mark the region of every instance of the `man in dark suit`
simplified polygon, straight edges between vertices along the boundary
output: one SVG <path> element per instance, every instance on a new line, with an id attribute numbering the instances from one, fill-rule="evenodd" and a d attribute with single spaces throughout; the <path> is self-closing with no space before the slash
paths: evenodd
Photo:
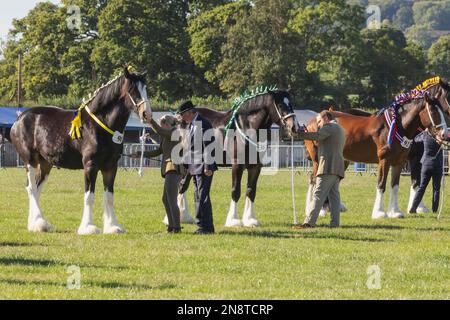
<path id="1" fill-rule="evenodd" d="M 178 113 L 181 117 L 183 121 L 190 125 L 188 127 L 189 133 L 187 137 L 189 154 L 185 165 L 189 173 L 193 178 L 195 189 L 195 206 L 198 223 L 198 229 L 195 234 L 210 234 L 214 233 L 213 215 L 210 197 L 210 191 L 214 173 L 218 169 L 215 160 L 215 154 L 214 150 L 209 150 L 208 146 L 215 141 L 213 134 L 210 139 L 205 139 L 204 134 L 213 129 L 211 123 L 197 112 L 191 100 L 179 107 Z"/>

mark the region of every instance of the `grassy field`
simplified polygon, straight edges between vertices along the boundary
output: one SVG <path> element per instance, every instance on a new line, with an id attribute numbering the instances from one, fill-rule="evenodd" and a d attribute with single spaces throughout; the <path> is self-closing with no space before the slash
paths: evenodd
<path id="1" fill-rule="evenodd" d="M 56 232 L 48 234 L 31 234 L 26 231 L 28 204 L 25 189 L 25 171 L 13 169 L 0 171 L 0 298 L 5 299 L 450 299 L 450 203 L 446 204 L 443 220 L 439 221 L 432 215 L 420 215 L 399 220 L 372 221 L 370 215 L 375 193 L 376 177 L 349 175 L 342 186 L 342 197 L 350 211 L 342 216 L 342 229 L 327 229 L 328 218 L 320 220 L 321 227 L 303 232 L 291 230 L 292 216 L 289 172 L 261 178 L 255 210 L 264 224 L 260 229 L 223 229 L 230 198 L 230 173 L 225 171 L 216 174 L 212 195 L 217 234 L 212 236 L 193 236 L 194 226 L 186 226 L 182 235 L 167 235 L 161 222 L 164 214 L 161 198 L 162 182 L 158 170 L 148 170 L 142 180 L 134 172 L 120 171 L 116 186 L 116 208 L 120 222 L 128 231 L 127 235 L 79 237 L 75 234 L 81 219 L 83 192 L 83 177 L 81 172 L 53 171 L 42 197 L 42 205 L 47 219 L 57 228 Z M 81 287 L 78 291 L 67 289 L 68 267 L 74 265 L 81 269 Z M 297 180 L 297 202 L 302 220 L 306 188 L 306 175 L 298 175 Z M 368 269 L 376 265 L 381 271 L 381 289 L 368 289 Z M 96 195 L 95 222 L 102 227 L 102 193 Z M 400 206 L 406 211 L 408 179 L 403 178 L 400 194 Z"/>

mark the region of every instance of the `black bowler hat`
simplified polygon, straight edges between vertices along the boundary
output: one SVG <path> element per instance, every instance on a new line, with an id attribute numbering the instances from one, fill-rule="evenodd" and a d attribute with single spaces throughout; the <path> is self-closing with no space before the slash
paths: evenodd
<path id="1" fill-rule="evenodd" d="M 191 101 L 186 101 L 188 102 L 183 103 L 179 108 L 177 112 L 177 114 L 182 114 L 188 111 L 195 109 L 195 107 Z"/>

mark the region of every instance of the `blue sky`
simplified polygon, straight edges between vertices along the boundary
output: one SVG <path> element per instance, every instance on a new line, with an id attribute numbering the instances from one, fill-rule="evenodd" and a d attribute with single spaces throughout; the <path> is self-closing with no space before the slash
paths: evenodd
<path id="1" fill-rule="evenodd" d="M 6 39 L 7 34 L 12 25 L 12 20 L 15 18 L 21 18 L 25 17 L 30 10 L 39 2 L 46 2 L 41 0 L 20 0 L 16 1 L 2 1 L 0 13 L 0 36 L 2 39 Z M 57 4 L 61 2 L 58 0 L 50 0 L 49 1 Z"/>

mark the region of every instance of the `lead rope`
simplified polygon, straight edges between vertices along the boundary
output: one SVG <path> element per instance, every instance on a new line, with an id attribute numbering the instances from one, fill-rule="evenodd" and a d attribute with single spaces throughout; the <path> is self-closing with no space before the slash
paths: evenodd
<path id="1" fill-rule="evenodd" d="M 292 149 L 291 152 L 291 164 L 292 168 L 291 172 L 292 176 L 292 198 L 293 208 L 294 222 L 294 226 L 297 225 L 297 214 L 296 209 L 295 190 L 295 178 L 294 159 L 294 138 L 292 135 L 291 140 Z"/>
<path id="2" fill-rule="evenodd" d="M 445 199 L 444 195 L 445 189 L 445 161 L 443 161 L 443 167 L 442 165 L 443 174 L 441 184 L 441 200 L 438 217 L 438 220 L 442 219 L 441 218 L 444 206 Z M 448 162 L 448 159 L 447 160 Z"/>
<path id="3" fill-rule="evenodd" d="M 144 163 L 144 158 L 145 144 L 146 134 L 145 127 L 142 132 L 142 136 L 140 137 L 141 145 L 141 152 L 140 163 L 140 167 L 138 173 L 138 175 L 142 178 L 144 175 L 143 165 Z"/>

